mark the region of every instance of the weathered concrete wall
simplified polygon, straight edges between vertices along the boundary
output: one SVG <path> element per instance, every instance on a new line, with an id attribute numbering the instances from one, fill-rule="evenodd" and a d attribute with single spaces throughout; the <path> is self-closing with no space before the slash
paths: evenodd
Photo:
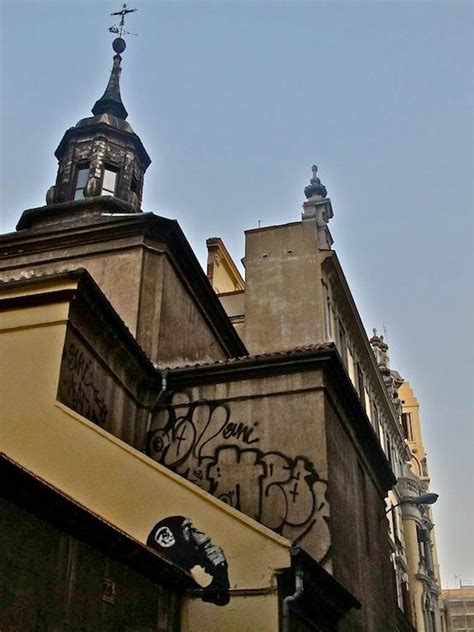
<path id="1" fill-rule="evenodd" d="M 324 341 L 324 310 L 321 280 L 320 254 L 317 248 L 315 221 L 308 220 L 285 225 L 247 231 L 245 260 L 246 278 L 245 303 L 245 332 L 244 339 L 250 353 L 258 353 L 302 346 Z"/>
<path id="2" fill-rule="evenodd" d="M 147 409 L 143 400 L 139 396 L 140 380 L 129 378 L 127 368 L 122 362 L 116 349 L 112 347 L 105 348 L 104 341 L 96 337 L 88 336 L 89 340 L 75 328 L 68 326 L 61 365 L 60 378 L 58 388 L 58 400 L 114 435 L 140 450 L 145 444 Z"/>
<path id="3" fill-rule="evenodd" d="M 363 603 L 362 610 L 358 612 L 353 610 L 341 625 L 341 630 L 349 632 L 376 632 L 392 630 L 395 603 L 391 575 L 387 523 L 384 517 L 385 504 L 383 496 L 374 484 L 368 468 L 330 402 L 326 399 L 325 412 L 327 423 L 328 492 L 331 502 L 331 533 L 334 576 Z"/>
<path id="4" fill-rule="evenodd" d="M 301 545 L 318 561 L 330 569 L 329 506 L 327 495 L 327 463 L 324 412 L 324 397 L 321 387 L 321 372 L 296 373 L 200 386 L 174 394 L 170 404 L 157 411 L 152 423 L 147 452 L 150 456 L 230 505 Z"/>
<path id="5" fill-rule="evenodd" d="M 16 278 L 83 268 L 88 270 L 131 332 L 151 359 L 163 365 L 197 361 L 224 359 L 226 355 L 200 308 L 160 243 L 151 243 L 152 248 L 148 248 L 139 234 L 123 239 L 113 239 L 38 252 L 33 249 L 28 255 L 22 251 L 0 262 L 0 280 L 4 281 Z"/>
<path id="6" fill-rule="evenodd" d="M 225 354 L 199 308 L 182 281 L 168 256 L 151 250 L 144 253 L 144 264 L 141 281 L 139 321 L 137 339 L 144 350 L 162 366 L 182 364 L 186 362 L 215 360 L 226 358 Z"/>
<path id="7" fill-rule="evenodd" d="M 8 259 L 8 268 L 6 267 L 7 261 L 0 262 L 0 280 L 4 281 L 41 274 L 48 274 L 81 268 L 88 270 L 131 332 L 136 334 L 139 303 L 140 278 L 142 263 L 142 251 L 138 244 L 127 243 L 123 239 L 100 245 L 94 244 L 86 246 L 77 246 L 40 253 L 20 254 L 16 257 Z"/>

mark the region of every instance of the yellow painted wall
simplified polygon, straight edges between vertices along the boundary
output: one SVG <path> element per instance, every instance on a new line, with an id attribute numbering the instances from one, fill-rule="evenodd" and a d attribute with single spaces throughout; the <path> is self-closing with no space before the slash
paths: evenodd
<path id="1" fill-rule="evenodd" d="M 278 597 L 276 592 L 267 595 L 249 596 L 233 596 L 226 607 L 211 606 L 195 599 L 186 598 L 182 610 L 182 632 L 194 632 L 198 631 L 215 632 L 262 632 L 271 631 L 278 632 Z"/>
<path id="2" fill-rule="evenodd" d="M 14 460 L 117 527 L 144 543 L 150 531 L 159 520 L 172 515 L 182 515 L 191 518 L 196 527 L 209 535 L 214 543 L 222 548 L 228 563 L 231 590 L 267 589 L 275 585 L 276 571 L 290 566 L 289 542 L 206 493 L 56 401 L 60 366 L 67 325 L 68 302 L 12 309 L 0 313 L 0 355 L 2 359 L 0 381 L 0 399 L 2 406 L 0 429 L 0 449 Z M 214 630 L 277 630 L 277 593 L 247 597 L 232 597 L 229 606 L 219 607 L 191 598 L 185 600 L 183 618 L 188 630 L 194 632 Z M 72 279 L 71 286 L 78 283 Z"/>
<path id="3" fill-rule="evenodd" d="M 207 240 L 208 255 L 207 266 L 207 275 L 216 293 L 220 293 L 231 292 L 244 289 L 245 284 L 233 260 L 227 250 L 223 242 L 220 238 L 212 238 Z"/>
<path id="4" fill-rule="evenodd" d="M 421 478 L 426 478 L 423 473 L 422 466 L 422 461 L 426 458 L 426 454 L 422 439 L 420 418 L 419 411 L 419 404 L 409 383 L 405 381 L 399 389 L 399 396 L 402 401 L 402 408 L 404 413 L 409 413 L 411 417 L 411 424 L 413 436 L 408 441 L 409 446 L 412 453 L 412 468 L 415 474 Z"/>

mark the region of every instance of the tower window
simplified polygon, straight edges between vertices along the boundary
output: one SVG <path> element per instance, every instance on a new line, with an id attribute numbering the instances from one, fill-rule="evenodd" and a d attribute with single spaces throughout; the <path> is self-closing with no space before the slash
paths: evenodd
<path id="1" fill-rule="evenodd" d="M 115 196 L 116 181 L 117 177 L 117 172 L 108 167 L 105 167 L 104 172 L 101 195 L 106 196 Z"/>
<path id="2" fill-rule="evenodd" d="M 409 413 L 402 413 L 402 424 L 406 439 L 410 441 L 413 441 L 413 431 L 412 427 L 411 414 Z"/>
<path id="3" fill-rule="evenodd" d="M 83 165 L 78 168 L 77 172 L 76 183 L 74 193 L 74 200 L 80 199 L 84 199 L 84 190 L 88 179 L 89 173 L 89 165 Z"/>
<path id="4" fill-rule="evenodd" d="M 131 179 L 130 189 L 133 193 L 138 194 L 138 181 L 135 175 L 133 175 Z"/>

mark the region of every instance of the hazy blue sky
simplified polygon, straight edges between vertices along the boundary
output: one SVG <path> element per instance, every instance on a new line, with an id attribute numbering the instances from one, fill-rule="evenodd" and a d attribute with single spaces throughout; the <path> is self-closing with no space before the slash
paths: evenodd
<path id="1" fill-rule="evenodd" d="M 412 383 L 419 398 L 433 490 L 441 495 L 434 509 L 443 583 L 453 587 L 455 574 L 474 581 L 473 371 L 474 365 L 473 306 L 473 102 L 474 4 L 457 2 L 129 2 L 140 10 L 129 18 L 129 45 L 123 56 L 122 95 L 132 123 L 153 160 L 145 180 L 144 209 L 178 219 L 203 264 L 206 236 L 222 236 L 235 260 L 243 257 L 243 230 L 262 224 L 298 220 L 311 164 L 317 162 L 336 214 L 330 226 L 338 253 L 368 331 L 387 325 L 393 367 Z M 1 1 L 1 188 L 2 232 L 13 230 L 23 208 L 43 205 L 46 190 L 55 181 L 56 163 L 53 153 L 65 130 L 87 115 L 105 87 L 112 61 L 109 12 L 120 8 L 121 2 Z"/>

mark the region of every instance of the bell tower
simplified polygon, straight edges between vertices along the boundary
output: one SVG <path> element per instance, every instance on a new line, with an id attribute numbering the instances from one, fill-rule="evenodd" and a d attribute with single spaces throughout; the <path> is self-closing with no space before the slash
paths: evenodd
<path id="1" fill-rule="evenodd" d="M 122 37 L 117 37 L 113 42 L 113 65 L 108 83 L 104 93 L 96 102 L 92 109 L 92 116 L 80 120 L 77 124 L 66 131 L 54 154 L 59 163 L 56 182 L 48 191 L 46 197 L 47 205 L 76 201 L 104 196 L 112 196 L 130 205 L 130 212 L 141 212 L 144 175 L 151 161 L 140 139 L 127 121 L 128 114 L 122 101 L 120 90 L 121 63 L 126 44 Z"/>

